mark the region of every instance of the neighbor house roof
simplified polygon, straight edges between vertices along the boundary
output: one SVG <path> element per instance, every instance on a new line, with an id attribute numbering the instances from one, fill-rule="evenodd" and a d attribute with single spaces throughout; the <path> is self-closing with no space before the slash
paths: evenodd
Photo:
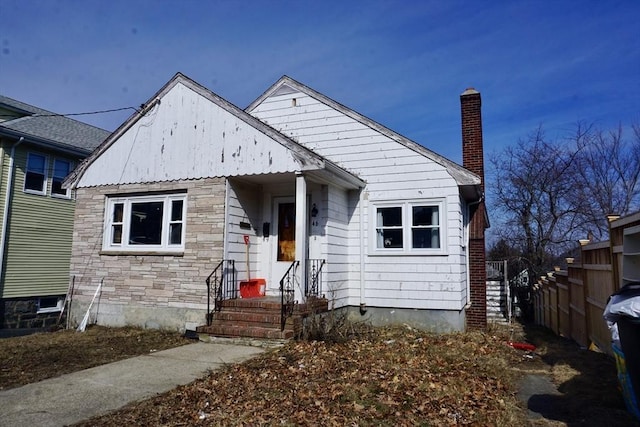
<path id="1" fill-rule="evenodd" d="M 24 137 L 26 141 L 49 148 L 52 148 L 83 156 L 87 155 L 97 147 L 111 133 L 97 127 L 21 102 L 5 96 L 0 95 L 0 109 L 16 112 L 16 118 L 10 117 L 3 121 L 0 120 L 0 135 L 16 138 Z"/>
<path id="2" fill-rule="evenodd" d="M 475 186 L 480 185 L 481 181 L 480 177 L 454 162 L 403 136 L 373 120 L 353 110 L 301 83 L 286 75 L 282 77 L 259 97 L 248 106 L 245 111 L 251 111 L 268 97 L 277 92 L 280 93 L 287 90 L 291 92 L 296 91 L 301 92 L 327 105 L 358 122 L 380 133 L 427 158 L 444 167 L 447 171 L 454 179 L 459 186 Z"/>

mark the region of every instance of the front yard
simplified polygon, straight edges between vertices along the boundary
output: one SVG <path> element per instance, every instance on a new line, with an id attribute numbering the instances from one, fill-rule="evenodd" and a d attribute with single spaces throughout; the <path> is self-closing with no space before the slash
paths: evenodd
<path id="1" fill-rule="evenodd" d="M 608 356 L 584 350 L 539 328 L 518 328 L 513 329 L 492 327 L 489 331 L 458 334 L 434 335 L 406 327 L 393 329 L 360 328 L 350 340 L 335 343 L 312 341 L 291 342 L 239 365 L 231 365 L 204 378 L 146 401 L 134 403 L 114 413 L 87 421 L 83 426 L 162 425 L 351 425 L 355 426 L 440 425 L 552 426 L 567 425 L 635 425 L 626 411 L 616 382 L 614 361 Z M 50 376 L 58 373 L 73 360 L 96 358 L 95 352 L 81 353 L 101 341 L 96 337 L 119 331 L 90 328 L 86 335 L 101 332 L 88 340 L 73 331 L 0 340 L 0 355 L 3 361 L 1 387 L 17 386 L 20 382 L 8 383 L 7 378 L 24 377 L 39 364 L 46 365 Z M 120 359 L 133 348 L 139 348 L 139 354 L 186 342 L 174 334 L 166 334 L 161 339 L 164 346 L 157 341 L 158 331 L 129 330 L 120 338 L 107 339 L 111 351 L 99 351 Z M 525 408 L 532 403 L 519 401 L 517 395 L 521 379 L 529 375 L 541 375 L 551 378 L 558 387 L 560 395 L 542 395 L 548 407 L 544 414 L 546 418 L 532 419 Z M 531 342 L 539 347 L 534 354 L 506 346 L 508 340 Z M 53 351 L 47 336 L 59 336 L 68 350 L 64 352 L 70 360 Z M 42 353 L 45 357 L 37 362 L 15 354 L 15 349 L 34 345 L 25 353 Z M 121 353 L 119 347 L 120 339 L 125 343 Z M 149 340 L 142 337 L 147 335 L 157 337 Z M 39 344 L 45 351 L 37 350 Z"/>

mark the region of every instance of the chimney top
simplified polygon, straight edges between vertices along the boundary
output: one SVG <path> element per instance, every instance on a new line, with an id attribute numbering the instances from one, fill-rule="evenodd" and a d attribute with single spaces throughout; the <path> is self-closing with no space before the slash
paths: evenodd
<path id="1" fill-rule="evenodd" d="M 462 96 L 468 95 L 479 94 L 479 92 L 474 88 L 472 87 L 470 87 L 466 89 L 461 95 Z"/>

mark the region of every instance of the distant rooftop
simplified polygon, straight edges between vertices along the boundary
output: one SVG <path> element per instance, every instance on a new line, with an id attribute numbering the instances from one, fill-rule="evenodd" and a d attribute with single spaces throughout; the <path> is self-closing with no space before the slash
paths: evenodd
<path id="1" fill-rule="evenodd" d="M 94 150 L 97 146 L 109 136 L 110 132 L 99 128 L 46 110 L 0 95 L 0 109 L 11 113 L 0 118 L 0 135 L 7 135 L 18 138 L 22 136 L 28 141 L 57 148 L 88 154 Z"/>

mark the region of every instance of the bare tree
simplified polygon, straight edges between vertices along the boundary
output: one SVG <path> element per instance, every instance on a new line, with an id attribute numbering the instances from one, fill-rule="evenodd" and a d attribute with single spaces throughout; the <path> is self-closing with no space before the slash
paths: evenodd
<path id="1" fill-rule="evenodd" d="M 599 238 L 605 238 L 608 231 L 606 215 L 611 213 L 626 214 L 640 207 L 640 126 L 633 126 L 633 139 L 624 140 L 622 128 L 607 133 L 594 127 L 577 124 L 574 135 L 561 141 L 548 139 L 541 126 L 523 140 L 490 157 L 495 182 L 487 187 L 493 194 L 495 212 L 491 218 L 497 218 L 504 224 L 493 231 L 500 238 L 508 239 L 511 245 L 520 249 L 522 254 L 533 266 L 535 275 L 549 271 L 557 257 L 576 247 L 577 240 L 591 234 Z"/>
<path id="2" fill-rule="evenodd" d="M 501 210 L 508 227 L 510 237 L 521 249 L 523 255 L 529 259 L 534 266 L 542 268 L 550 264 L 553 251 L 574 239 L 572 233 L 574 217 L 574 211 L 568 199 L 571 185 L 567 172 L 570 167 L 572 156 L 557 144 L 547 141 L 542 127 L 538 127 L 526 140 L 521 140 L 513 147 L 508 147 L 501 153 L 490 160 L 495 170 L 496 181 L 494 186 L 497 208 Z"/>
<path id="3" fill-rule="evenodd" d="M 605 131 L 579 122 L 571 142 L 577 153 L 571 172 L 573 187 L 571 202 L 576 208 L 584 237 L 591 233 L 599 240 L 605 240 L 608 236 L 607 214 L 625 215 L 640 208 L 640 126 L 633 124 L 631 138 L 625 139 L 622 126 L 610 131 Z"/>

